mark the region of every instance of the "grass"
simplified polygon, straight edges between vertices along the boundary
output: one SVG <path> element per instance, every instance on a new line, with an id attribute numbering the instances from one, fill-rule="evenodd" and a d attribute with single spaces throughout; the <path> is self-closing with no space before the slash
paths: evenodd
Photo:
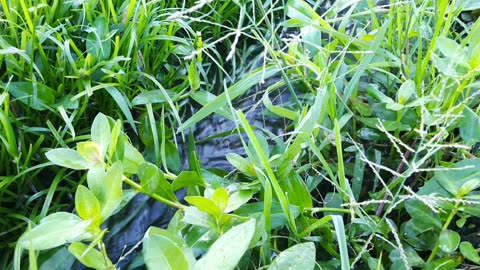
<path id="1" fill-rule="evenodd" d="M 0 269 L 14 269 L 52 267 L 76 260 L 89 267 L 114 269 L 117 262 L 111 261 L 102 238 L 110 233 L 100 225 L 116 213 L 132 191 L 144 193 L 178 210 L 166 229 L 151 227 L 145 234 L 138 263 L 153 269 L 218 269 L 284 269 L 292 262 L 301 269 L 452 269 L 480 263 L 475 235 L 478 231 L 479 115 L 480 22 L 475 19 L 479 7 L 471 1 L 352 1 L 335 1 L 330 7 L 314 1 L 114 1 L 80 1 L 0 0 L 0 140 L 0 227 Z M 247 155 L 228 154 L 235 171 L 204 170 L 195 149 L 196 142 L 192 130 L 210 114 L 218 114 L 233 121 Z M 285 134 L 261 133 L 237 102 L 253 94 L 251 89 L 269 79 L 274 81 L 260 99 L 266 116 L 285 120 Z M 271 103 L 276 92 L 288 93 L 289 102 Z M 178 199 L 173 191 L 187 188 L 186 202 Z M 182 171 L 183 158 L 188 160 L 190 171 Z M 233 132 L 222 132 L 210 138 L 226 137 Z M 189 148 L 185 156 L 179 149 Z"/>

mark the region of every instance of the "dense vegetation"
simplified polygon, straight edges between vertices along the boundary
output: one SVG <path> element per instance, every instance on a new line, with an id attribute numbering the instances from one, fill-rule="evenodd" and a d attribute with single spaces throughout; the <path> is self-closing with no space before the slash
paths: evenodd
<path id="1" fill-rule="evenodd" d="M 112 233 L 103 224 L 139 191 L 177 210 L 166 229 L 151 227 L 138 245 L 143 252 L 133 263 L 155 269 L 378 269 L 452 269 L 480 263 L 479 251 L 480 123 L 480 23 L 477 19 L 480 7 L 476 0 L 335 1 L 331 4 L 312 0 L 271 1 L 189 0 L 179 1 L 63 0 L 0 0 L 0 232 L 0 269 L 62 269 L 75 260 L 91 268 L 114 269 L 117 262 L 110 260 L 103 238 Z M 195 127 L 211 114 L 219 114 L 236 124 L 234 129 L 213 135 L 208 140 L 239 133 L 246 155 L 233 151 L 226 156 L 234 171 L 207 168 L 196 151 Z M 252 126 L 244 109 L 236 101 L 256 96 L 265 117 L 284 121 L 283 134 L 274 134 L 263 126 Z M 187 197 L 178 199 L 175 191 L 186 189 Z M 279 103 L 278 97 L 289 97 Z"/>

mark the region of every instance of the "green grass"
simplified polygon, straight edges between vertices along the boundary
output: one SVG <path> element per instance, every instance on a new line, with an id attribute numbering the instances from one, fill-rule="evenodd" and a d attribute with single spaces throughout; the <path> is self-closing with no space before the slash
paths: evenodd
<path id="1" fill-rule="evenodd" d="M 427 269 L 452 269 L 480 263 L 475 237 L 480 215 L 478 211 L 480 119 L 479 79 L 480 67 L 480 22 L 475 19 L 480 7 L 472 1 L 388 1 L 383 7 L 374 0 L 337 1 L 322 14 L 322 1 L 115 1 L 82 1 L 0 0 L 0 185 L 0 269 L 35 269 L 76 259 L 92 268 L 114 269 L 102 238 L 109 232 L 99 226 L 114 213 L 130 191 L 141 192 L 178 209 L 167 229 L 150 227 L 142 243 L 144 257 L 138 259 L 152 269 L 227 269 L 285 269 L 291 262 L 301 269 L 405 269 L 416 267 Z M 232 153 L 227 156 L 235 172 L 205 171 L 194 151 L 196 142 L 189 131 L 212 113 L 233 120 L 247 154 L 243 157 Z M 266 89 L 261 100 L 266 115 L 286 120 L 285 135 L 260 134 L 237 105 L 239 98 L 251 98 L 251 89 L 269 78 L 277 81 Z M 183 171 L 179 144 L 188 144 L 190 171 Z M 276 90 L 290 94 L 290 101 L 274 105 L 271 101 Z M 181 203 L 173 192 L 181 188 L 187 188 L 186 203 Z M 211 138 L 227 137 L 232 131 L 211 135 Z"/>

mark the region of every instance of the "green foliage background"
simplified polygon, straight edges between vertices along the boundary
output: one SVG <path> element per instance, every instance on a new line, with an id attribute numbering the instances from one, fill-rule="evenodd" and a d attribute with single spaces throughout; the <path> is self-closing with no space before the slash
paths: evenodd
<path id="1" fill-rule="evenodd" d="M 179 209 L 167 230 L 152 227 L 146 235 L 143 250 L 146 265 L 152 268 L 176 264 L 171 260 L 180 254 L 185 269 L 213 267 L 213 258 L 228 254 L 225 264 L 244 269 L 284 269 L 294 255 L 305 254 L 305 269 L 323 268 L 398 269 L 413 267 L 452 269 L 461 264 L 480 263 L 475 235 L 478 230 L 480 117 L 479 113 L 480 27 L 477 1 L 341 1 L 326 6 L 320 1 L 132 1 L 96 0 L 84 1 L 0 0 L 0 163 L 0 265 L 1 269 L 34 267 L 57 260 L 43 249 L 61 250 L 63 244 L 47 240 L 37 247 L 41 234 L 59 232 L 53 224 L 71 224 L 80 238 L 67 239 L 70 254 L 92 268 L 113 267 L 102 247 L 100 224 L 111 216 L 132 189 Z M 235 121 L 234 133 L 243 133 L 246 156 L 231 153 L 226 157 L 235 168 L 235 172 L 206 171 L 195 153 L 195 141 L 186 132 L 213 112 Z M 253 127 L 234 101 L 251 94 L 251 88 L 272 76 L 278 81 L 263 91 L 261 100 L 268 117 L 286 119 L 284 136 L 256 132 L 263 127 Z M 232 251 L 223 250 L 238 230 L 249 236 Z M 162 262 L 150 254 L 168 251 L 161 248 L 167 243 L 178 252 Z M 190 171 L 183 171 L 179 143 L 188 145 Z M 172 191 L 187 186 L 187 205 L 180 204 Z M 271 102 L 276 91 L 288 93 L 290 100 L 276 106 Z M 211 241 L 194 242 L 204 236 Z M 215 135 L 225 138 L 229 132 Z"/>

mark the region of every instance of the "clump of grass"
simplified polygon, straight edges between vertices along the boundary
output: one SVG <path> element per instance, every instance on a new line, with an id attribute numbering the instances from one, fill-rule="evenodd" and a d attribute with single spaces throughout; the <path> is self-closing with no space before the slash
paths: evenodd
<path id="1" fill-rule="evenodd" d="M 3 268 L 19 267 L 21 262 L 35 266 L 59 261 L 58 257 L 74 257 L 90 268 L 114 268 L 102 240 L 107 232 L 100 225 L 116 211 L 128 192 L 143 192 L 164 203 L 179 209 L 166 229 L 151 227 L 143 239 L 143 263 L 154 269 L 175 265 L 176 269 L 231 269 L 284 268 L 293 262 L 301 269 L 328 268 L 402 269 L 415 267 L 453 269 L 460 264 L 480 263 L 478 252 L 471 243 L 467 222 L 478 222 L 478 150 L 480 120 L 478 107 L 479 21 L 461 22 L 459 15 L 475 8 L 448 1 L 403 2 L 391 1 L 382 5 L 376 1 L 336 1 L 330 6 L 311 5 L 308 1 L 267 2 L 175 1 L 130 1 L 68 2 L 56 1 L 50 6 L 32 2 L 2 0 L 0 35 L 1 102 L 0 121 L 2 173 L 1 180 Z M 236 170 L 222 175 L 202 169 L 192 132 L 188 134 L 188 159 L 191 171 L 183 171 L 177 143 L 204 118 L 215 113 L 234 121 L 247 156 L 231 153 L 227 157 Z M 292 123 L 284 135 L 267 138 L 257 132 L 234 103 L 256 85 L 276 75 L 282 79 L 267 88 L 261 102 L 270 114 Z M 273 104 L 268 94 L 277 90 L 290 92 L 290 105 Z M 180 203 L 172 191 L 187 188 L 187 205 Z M 65 234 L 57 224 L 67 224 L 76 230 Z M 41 238 L 46 234 L 57 234 L 62 241 Z M 460 34 L 451 27 L 458 24 L 464 27 Z M 16 243 L 15 263 L 12 248 Z"/>

